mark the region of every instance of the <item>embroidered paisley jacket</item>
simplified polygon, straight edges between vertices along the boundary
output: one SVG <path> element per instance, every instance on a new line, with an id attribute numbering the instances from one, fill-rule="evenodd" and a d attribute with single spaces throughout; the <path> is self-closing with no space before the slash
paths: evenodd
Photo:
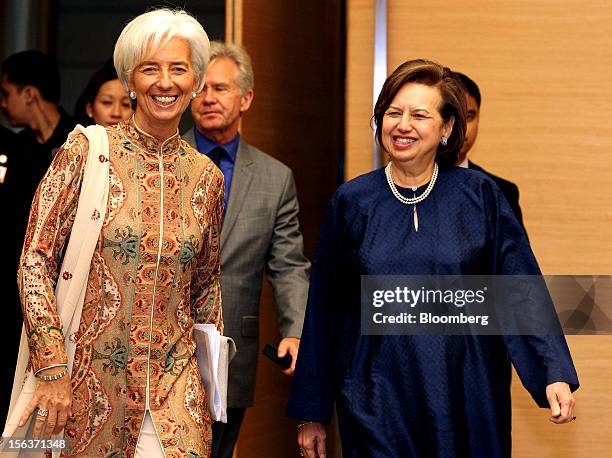
<path id="1" fill-rule="evenodd" d="M 194 323 L 213 323 L 222 331 L 220 284 L 220 233 L 224 198 L 223 175 L 206 156 L 200 154 L 176 135 L 162 143 L 137 128 L 131 120 L 107 129 L 110 147 L 110 184 L 108 205 L 97 247 L 91 263 L 79 331 L 69 337 L 77 344 L 72 374 L 73 414 L 64 431 L 67 447 L 62 456 L 132 457 L 146 409 L 151 411 L 157 433 L 167 457 L 208 456 L 211 437 L 211 425 L 196 357 L 192 330 Z M 20 265 L 19 282 L 33 371 L 67 361 L 53 289 L 59 275 L 70 278 L 72 272 L 60 272 L 62 253 L 72 228 L 88 149 L 87 139 L 81 134 L 67 142 L 57 155 L 38 188 L 33 204 Z M 103 217 L 95 212 L 91 218 Z"/>

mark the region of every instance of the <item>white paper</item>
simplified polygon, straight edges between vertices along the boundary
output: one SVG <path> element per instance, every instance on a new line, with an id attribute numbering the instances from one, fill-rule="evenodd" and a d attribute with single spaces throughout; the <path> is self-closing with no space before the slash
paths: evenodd
<path id="1" fill-rule="evenodd" d="M 208 404 L 208 409 L 212 419 L 216 421 L 221 421 L 222 413 L 222 408 L 220 386 L 218 378 L 219 368 L 219 359 L 221 335 L 214 324 L 194 324 L 194 337 L 197 343 L 196 350 L 196 355 L 199 364 Z"/>

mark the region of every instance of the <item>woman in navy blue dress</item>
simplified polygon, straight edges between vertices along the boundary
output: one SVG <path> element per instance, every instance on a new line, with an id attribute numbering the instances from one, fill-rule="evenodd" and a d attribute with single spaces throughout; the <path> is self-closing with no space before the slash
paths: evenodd
<path id="1" fill-rule="evenodd" d="M 304 422 L 299 426 L 298 441 L 302 455 L 313 458 L 325 456 L 325 425 L 330 421 L 334 404 L 337 410 L 343 453 L 347 457 L 487 457 L 510 457 L 511 447 L 511 412 L 510 395 L 511 363 L 538 406 L 551 408 L 550 420 L 558 424 L 572 421 L 575 401 L 571 393 L 578 387 L 578 380 L 564 336 L 506 335 L 480 336 L 471 335 L 383 336 L 361 334 L 360 283 L 361 275 L 541 275 L 526 237 L 500 190 L 488 177 L 476 171 L 454 167 L 465 136 L 465 103 L 462 88 L 449 69 L 424 59 L 405 62 L 386 81 L 375 107 L 376 140 L 392 160 L 386 168 L 363 175 L 341 186 L 330 201 L 315 257 L 303 334 L 287 414 Z"/>

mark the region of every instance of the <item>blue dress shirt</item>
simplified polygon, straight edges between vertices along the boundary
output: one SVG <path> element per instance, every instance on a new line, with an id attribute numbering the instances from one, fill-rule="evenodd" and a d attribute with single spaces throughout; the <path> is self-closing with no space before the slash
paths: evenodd
<path id="1" fill-rule="evenodd" d="M 194 126 L 194 134 L 198 151 L 210 157 L 210 154 L 215 147 L 219 146 L 223 148 L 226 154 L 222 155 L 219 162 L 219 167 L 224 175 L 225 185 L 225 190 L 224 215 L 227 208 L 231 186 L 233 171 L 236 159 L 240 139 L 240 135 L 238 134 L 229 142 L 222 145 L 218 145 L 214 142 L 203 135 Z"/>

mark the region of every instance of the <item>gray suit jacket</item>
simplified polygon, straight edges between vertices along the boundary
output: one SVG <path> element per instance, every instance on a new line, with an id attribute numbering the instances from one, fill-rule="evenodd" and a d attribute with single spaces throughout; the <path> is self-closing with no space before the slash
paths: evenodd
<path id="1" fill-rule="evenodd" d="M 228 385 L 228 407 L 243 408 L 253 405 L 259 342 L 259 306 L 264 270 L 271 284 L 278 312 L 280 333 L 283 337 L 300 337 L 301 333 L 308 290 L 308 275 L 310 264 L 303 254 L 303 243 L 298 220 L 298 204 L 295 185 L 291 170 L 279 161 L 248 144 L 241 138 L 234 168 L 229 198 L 221 234 L 221 271 L 222 305 L 224 321 L 224 334 L 235 340 L 238 351 L 230 366 Z M 181 137 L 197 149 L 193 128 Z"/>

